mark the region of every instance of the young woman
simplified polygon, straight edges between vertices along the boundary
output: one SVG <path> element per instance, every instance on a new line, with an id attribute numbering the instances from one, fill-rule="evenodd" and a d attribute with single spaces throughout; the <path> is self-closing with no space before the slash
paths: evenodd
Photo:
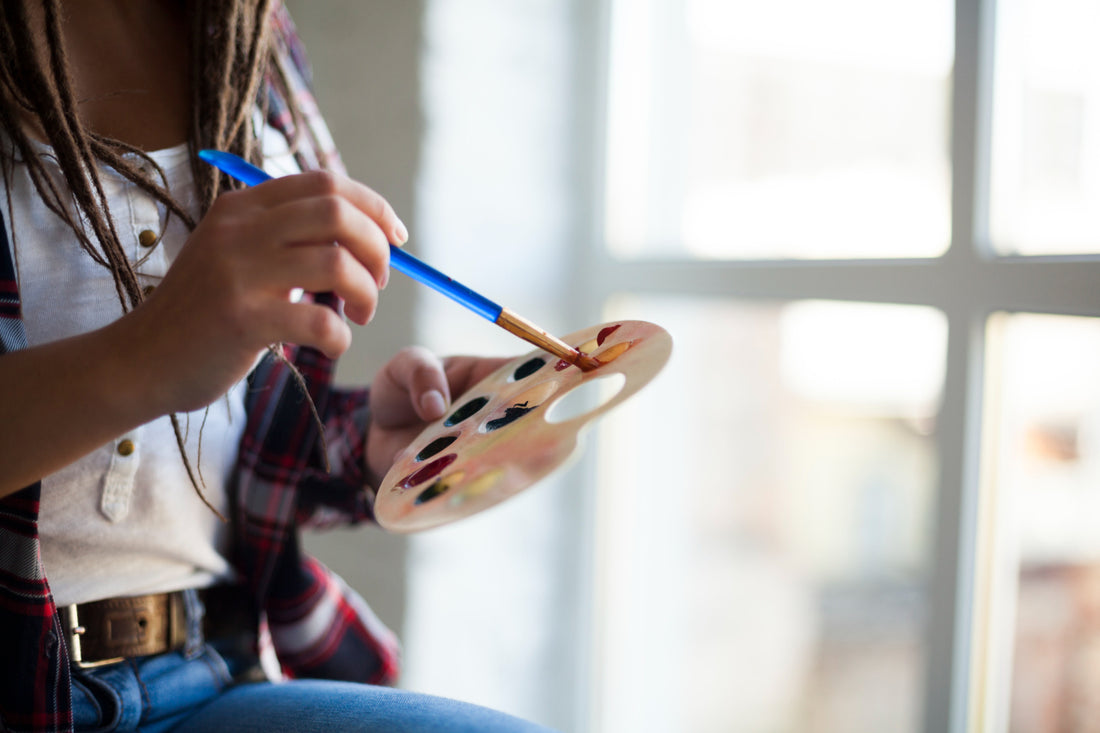
<path id="1" fill-rule="evenodd" d="M 347 349 L 351 334 L 341 314 L 362 325 L 370 320 L 388 275 L 388 244 L 406 241 L 405 227 L 381 195 L 344 176 L 310 95 L 304 60 L 285 9 L 267 0 L 17 0 L 0 5 L 0 420 L 0 730 L 521 731 L 539 727 L 484 708 L 387 688 L 397 675 L 398 644 L 353 590 L 298 549 L 296 531 L 301 524 L 368 521 L 375 486 L 399 449 L 447 408 L 450 399 L 499 364 L 498 360 L 439 359 L 421 349 L 407 348 L 385 366 L 369 393 L 331 387 L 332 361 Z M 195 158 L 201 148 L 229 149 L 281 177 L 244 191 Z"/>

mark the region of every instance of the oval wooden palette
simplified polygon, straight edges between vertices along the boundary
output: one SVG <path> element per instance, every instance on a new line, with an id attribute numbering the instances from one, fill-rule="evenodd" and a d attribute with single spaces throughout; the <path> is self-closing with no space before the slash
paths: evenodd
<path id="1" fill-rule="evenodd" d="M 599 367 L 586 372 L 539 349 L 508 362 L 453 401 L 450 413 L 427 427 L 398 458 L 379 486 L 374 507 L 377 522 L 390 532 L 409 533 L 438 526 L 481 512 L 524 490 L 567 462 L 579 443 L 579 435 L 588 424 L 638 391 L 662 370 L 671 353 L 671 337 L 663 328 L 644 321 L 620 321 L 590 327 L 567 336 L 563 340 L 602 362 Z M 559 418 L 562 399 L 582 386 L 611 377 L 623 382 L 620 391 L 583 414 Z"/>

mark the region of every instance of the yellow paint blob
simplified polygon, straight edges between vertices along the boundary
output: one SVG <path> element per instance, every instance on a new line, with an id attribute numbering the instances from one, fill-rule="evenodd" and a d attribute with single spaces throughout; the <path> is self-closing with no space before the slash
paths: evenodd
<path id="1" fill-rule="evenodd" d="M 452 496 L 450 500 L 452 506 L 456 506 L 468 500 L 476 498 L 484 494 L 494 487 L 499 481 L 505 472 L 501 469 L 495 469 L 477 478 L 468 485 L 460 492 Z"/>
<path id="2" fill-rule="evenodd" d="M 594 355 L 602 364 L 608 363 L 614 360 L 620 356 L 632 346 L 632 342 L 625 341 L 612 345 L 605 350 L 599 353 Z"/>

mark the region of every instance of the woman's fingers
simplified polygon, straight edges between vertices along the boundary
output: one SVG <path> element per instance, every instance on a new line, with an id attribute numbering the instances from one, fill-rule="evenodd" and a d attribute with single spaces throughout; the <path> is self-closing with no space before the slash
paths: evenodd
<path id="1" fill-rule="evenodd" d="M 396 427 L 435 420 L 443 416 L 451 403 L 452 395 L 460 394 L 508 361 L 508 358 L 451 357 L 443 360 L 427 349 L 420 347 L 406 347 L 390 359 L 374 380 L 371 400 L 373 421 L 385 427 Z"/>
<path id="2" fill-rule="evenodd" d="M 173 376 L 179 387 L 165 396 L 164 406 L 169 412 L 204 404 L 248 373 L 259 350 L 272 343 L 287 342 L 313 347 L 336 359 L 350 346 L 351 331 L 343 316 L 328 307 L 309 302 L 293 303 L 287 295 L 298 288 L 313 292 L 333 292 L 344 301 L 344 314 L 361 325 L 371 319 L 389 272 L 389 242 L 402 242 L 408 234 L 388 203 L 374 191 L 341 175 L 306 172 L 220 195 L 187 240 L 161 283 L 130 320 L 141 332 L 149 363 L 157 365 L 156 373 Z M 418 381 L 400 384 L 418 399 L 432 389 Z M 441 409 L 433 396 L 411 411 L 418 416 Z M 197 357 L 193 344 L 204 345 Z"/>
<path id="3" fill-rule="evenodd" d="M 451 401 L 451 395 L 445 373 L 438 357 L 424 349 L 416 349 L 417 354 L 410 366 L 409 377 L 410 391 L 417 416 L 425 423 L 442 417 Z"/>
<path id="4" fill-rule="evenodd" d="M 345 314 L 356 323 L 365 324 L 373 317 L 380 289 L 386 286 L 389 276 L 389 237 L 408 236 L 389 204 L 371 189 L 345 177 L 328 173 L 306 173 L 275 179 L 255 187 L 223 195 L 208 215 L 215 236 L 206 248 L 209 257 L 222 257 L 235 250 L 243 257 L 235 268 L 246 280 L 283 300 L 287 292 L 299 288 L 312 292 L 333 291 L 345 302 Z"/>
<path id="5" fill-rule="evenodd" d="M 281 296 L 299 287 L 309 292 L 334 292 L 343 300 L 346 315 L 361 326 L 372 320 L 378 301 L 378 285 L 367 270 L 347 249 L 329 244 L 290 246 L 278 252 L 261 266 L 264 271 L 260 276 Z"/>
<path id="6" fill-rule="evenodd" d="M 396 427 L 434 420 L 442 416 L 450 402 L 451 395 L 442 363 L 436 355 L 422 347 L 407 347 L 390 359 L 379 373 L 372 386 L 371 404 L 373 422 L 384 427 Z"/>
<path id="7" fill-rule="evenodd" d="M 346 200 L 337 196 L 326 196 L 294 200 L 265 211 L 259 233 L 261 241 L 278 242 L 291 246 L 302 243 L 336 243 L 347 249 L 371 274 L 380 289 L 386 284 L 389 270 L 389 244 L 378 224 Z"/>
<path id="8" fill-rule="evenodd" d="M 258 331 L 271 335 L 263 341 L 270 343 L 285 341 L 314 348 L 333 359 L 338 358 L 350 347 L 352 335 L 350 329 L 338 313 L 326 306 L 307 302 L 292 303 L 288 301 L 271 303 L 259 318 Z"/>
<path id="9" fill-rule="evenodd" d="M 447 379 L 453 394 L 461 394 L 506 363 L 513 357 L 485 357 L 463 356 L 450 356 L 443 360 L 444 368 Z"/>
<path id="10" fill-rule="evenodd" d="M 253 188 L 263 205 L 272 208 L 292 200 L 307 198 L 336 196 L 346 200 L 376 223 L 389 242 L 402 245 L 408 238 L 407 229 L 386 199 L 372 189 L 359 182 L 342 175 L 327 171 L 311 171 L 303 173 L 274 179 Z"/>

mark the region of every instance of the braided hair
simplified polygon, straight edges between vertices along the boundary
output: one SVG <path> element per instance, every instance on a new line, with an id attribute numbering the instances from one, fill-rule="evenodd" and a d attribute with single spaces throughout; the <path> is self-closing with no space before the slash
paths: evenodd
<path id="1" fill-rule="evenodd" d="M 45 205 L 71 227 L 83 251 L 111 273 L 118 298 L 124 312 L 139 306 L 145 296 L 116 230 L 96 164 L 106 164 L 163 205 L 169 217 L 176 216 L 192 231 L 198 222 L 166 188 L 164 171 L 149 155 L 134 146 L 87 130 L 79 117 L 62 36 L 61 0 L 42 0 L 42 13 L 29 13 L 26 2 L 0 2 L 0 126 L 11 141 L 0 148 L 0 161 L 9 200 L 14 162 L 22 159 L 33 186 Z M 199 210 L 203 215 L 221 192 L 242 185 L 199 161 L 194 152 L 204 148 L 226 149 L 258 165 L 262 156 L 251 122 L 257 108 L 265 119 L 271 98 L 276 98 L 292 113 L 295 132 L 307 128 L 277 59 L 271 31 L 272 0 L 183 0 L 189 21 L 191 118 L 188 127 L 188 143 Z M 62 189 L 48 172 L 23 122 L 28 116 L 36 122 L 52 151 L 67 187 Z M 188 458 L 176 414 L 171 419 L 187 474 L 202 500 L 216 512 L 204 496 Z"/>

